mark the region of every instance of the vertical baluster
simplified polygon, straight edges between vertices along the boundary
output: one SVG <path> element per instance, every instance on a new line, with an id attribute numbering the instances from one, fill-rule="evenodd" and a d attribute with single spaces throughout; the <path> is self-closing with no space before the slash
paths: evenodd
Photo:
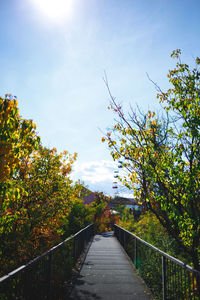
<path id="1" fill-rule="evenodd" d="M 166 282 L 165 280 L 166 286 L 166 298 L 168 298 L 169 283 L 169 273 L 168 264 L 168 260 L 169 259 L 165 258 L 165 272 L 166 276 L 165 274 Z"/>
<path id="2" fill-rule="evenodd" d="M 174 265 L 172 261 L 171 262 L 171 279 L 172 277 L 171 286 L 171 297 L 173 300 L 174 294 Z"/>
<path id="3" fill-rule="evenodd" d="M 184 268 L 184 296 L 185 300 L 187 296 L 187 284 L 186 275 L 186 271 Z"/>
<path id="4" fill-rule="evenodd" d="M 50 300 L 51 298 L 51 280 L 52 264 L 52 253 L 51 250 L 48 256 L 48 264 L 47 273 L 48 271 L 47 278 L 47 299 Z"/>
<path id="5" fill-rule="evenodd" d="M 195 286 L 194 279 L 195 281 L 194 274 L 195 273 L 192 273 L 192 299 L 195 299 Z"/>
<path id="6" fill-rule="evenodd" d="M 162 258 L 162 279 L 163 295 L 163 300 L 166 300 L 166 259 L 163 255 Z"/>
<path id="7" fill-rule="evenodd" d="M 191 299 L 191 277 L 190 279 L 191 274 L 190 276 L 191 273 L 188 273 L 188 278 L 189 292 L 189 296 L 190 298 L 188 299 Z"/>
<path id="8" fill-rule="evenodd" d="M 137 240 L 135 237 L 134 246 L 134 262 L 136 269 L 137 267 Z"/>
<path id="9" fill-rule="evenodd" d="M 126 232 L 124 230 L 124 248 L 126 252 Z"/>
<path id="10" fill-rule="evenodd" d="M 76 262 L 76 237 L 74 237 L 73 242 L 73 254 L 74 266 Z"/>

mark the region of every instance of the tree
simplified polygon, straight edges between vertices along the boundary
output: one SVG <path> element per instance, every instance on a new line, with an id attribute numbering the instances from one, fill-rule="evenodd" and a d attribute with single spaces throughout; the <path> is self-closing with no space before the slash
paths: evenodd
<path id="1" fill-rule="evenodd" d="M 82 188 L 81 184 L 73 183 L 70 177 L 72 166 L 78 154 L 71 155 L 66 151 L 59 154 L 55 148 L 51 149 L 44 147 L 40 144 L 40 140 L 36 132 L 36 125 L 30 120 L 22 119 L 19 114 L 17 99 L 7 94 L 5 98 L 0 98 L 0 237 L 1 241 L 0 248 L 0 257 L 1 275 L 12 270 L 21 264 L 35 257 L 55 244 L 62 239 L 63 231 L 62 226 L 75 202 L 79 200 L 79 195 Z"/>
<path id="2" fill-rule="evenodd" d="M 90 205 L 93 216 L 94 225 L 94 229 L 96 233 L 109 231 L 112 230 L 114 223 L 118 223 L 119 219 L 118 216 L 114 215 L 110 209 L 108 207 L 109 203 L 111 199 L 110 197 L 106 196 L 101 192 L 95 192 L 95 201 L 92 202 L 91 205 Z"/>
<path id="3" fill-rule="evenodd" d="M 91 223 L 92 223 L 92 218 L 93 218 L 92 214 L 92 210 L 89 205 L 84 205 L 83 201 L 82 200 L 74 202 L 68 215 L 65 222 L 62 227 L 63 227 L 63 238 L 66 238 L 73 234 L 77 233 L 79 231 Z"/>
<path id="4" fill-rule="evenodd" d="M 72 185 L 72 181 L 69 176 L 72 169 L 72 164 L 76 158 L 77 154 L 72 155 L 65 151 L 59 154 L 55 148 L 51 149 L 40 146 L 38 150 L 25 160 L 23 162 L 19 171 L 18 181 L 20 182 L 23 187 L 24 191 L 21 195 L 20 201 L 20 205 L 16 206 L 15 211 L 20 211 L 21 223 L 21 228 L 18 224 L 18 228 L 22 233 L 23 239 L 21 238 L 20 243 L 28 243 L 26 249 L 26 255 L 30 258 L 43 252 L 51 247 L 61 239 L 62 232 L 61 227 L 70 211 L 72 205 L 78 197 L 77 192 Z"/>
<path id="5" fill-rule="evenodd" d="M 181 50 L 175 50 L 171 56 L 177 60 L 176 66 L 173 70 L 169 71 L 168 77 L 171 84 L 171 88 L 164 92 L 155 84 L 158 91 L 157 97 L 162 107 L 163 112 L 161 117 L 157 114 L 149 110 L 145 115 L 139 111 L 135 112 L 131 106 L 129 115 L 125 115 L 122 108 L 111 94 L 108 84 L 107 79 L 104 79 L 111 97 L 110 107 L 118 117 L 114 126 L 102 140 L 107 142 L 111 150 L 111 154 L 114 160 L 123 160 L 123 167 L 128 170 L 128 175 L 121 179 L 124 185 L 133 190 L 136 198 L 141 203 L 154 214 L 159 221 L 166 229 L 169 235 L 174 238 L 180 247 L 191 257 L 195 269 L 200 270 L 200 164 L 200 73 L 198 67 L 200 63 L 200 59 L 196 58 L 196 67 L 191 70 L 187 64 L 182 63 L 180 58 Z"/>
<path id="6" fill-rule="evenodd" d="M 9 93 L 4 98 L 0 97 L 0 237 L 1 241 L 0 254 L 1 259 L 7 255 L 10 256 L 10 251 L 6 251 L 5 246 L 6 240 L 10 246 L 9 249 L 12 249 L 15 231 L 15 225 L 19 217 L 18 213 L 14 209 L 14 204 L 19 202 L 22 188 L 16 179 L 16 176 L 20 168 L 23 157 L 29 156 L 31 152 L 37 149 L 40 140 L 36 132 L 36 125 L 30 120 L 22 119 L 19 114 L 18 103 L 16 97 L 12 97 Z M 7 264 L 6 258 L 2 265 L 2 272 Z M 12 236 L 12 237 L 8 242 L 8 236 Z M 11 256 L 9 260 L 13 260 Z"/>
<path id="7" fill-rule="evenodd" d="M 30 120 L 25 120 L 20 117 L 19 112 L 17 98 L 7 94 L 4 98 L 0 97 L 0 170 L 1 168 L 0 177 L 0 192 L 1 198 L 5 187 L 9 185 L 13 177 L 19 168 L 21 162 L 21 158 L 29 155 L 33 150 L 37 148 L 40 140 L 36 132 L 36 125 Z"/>

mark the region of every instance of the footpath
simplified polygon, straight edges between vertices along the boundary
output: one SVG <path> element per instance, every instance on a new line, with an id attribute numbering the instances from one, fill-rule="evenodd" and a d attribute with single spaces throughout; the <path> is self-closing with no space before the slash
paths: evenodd
<path id="1" fill-rule="evenodd" d="M 153 299 L 148 289 L 141 279 L 136 273 L 129 259 L 117 239 L 113 235 L 113 231 L 99 235 L 95 235 L 81 270 L 69 299 L 72 300 L 148 300 Z"/>

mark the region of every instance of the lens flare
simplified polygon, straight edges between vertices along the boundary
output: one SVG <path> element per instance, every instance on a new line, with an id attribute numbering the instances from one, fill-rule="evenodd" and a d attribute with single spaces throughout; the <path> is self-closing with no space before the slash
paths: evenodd
<path id="1" fill-rule="evenodd" d="M 72 13 L 72 5 L 74 0 L 31 0 L 31 1 L 37 9 L 47 17 L 52 20 L 57 21 L 62 21 L 70 17 Z"/>

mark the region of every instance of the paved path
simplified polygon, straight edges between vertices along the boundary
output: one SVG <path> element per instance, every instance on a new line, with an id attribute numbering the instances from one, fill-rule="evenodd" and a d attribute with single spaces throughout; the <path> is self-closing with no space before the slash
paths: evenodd
<path id="1" fill-rule="evenodd" d="M 136 274 L 128 258 L 123 249 L 111 232 L 103 234 L 95 236 L 88 253 L 74 288 L 70 297 L 71 300 L 148 300 L 153 298 L 148 294 L 148 290 L 142 281 Z"/>

